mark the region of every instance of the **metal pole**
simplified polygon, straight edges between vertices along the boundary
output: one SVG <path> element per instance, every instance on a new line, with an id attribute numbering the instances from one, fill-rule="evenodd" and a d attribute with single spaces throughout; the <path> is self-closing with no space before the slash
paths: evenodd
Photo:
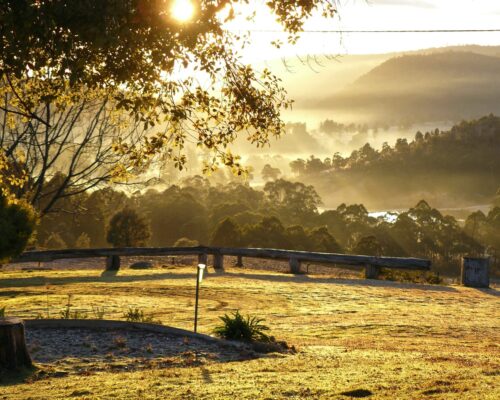
<path id="1" fill-rule="evenodd" d="M 195 308 L 194 327 L 194 333 L 198 332 L 197 331 L 198 307 L 199 291 L 200 278 L 199 280 L 200 270 L 200 269 L 201 268 L 197 267 L 196 286 Z"/>

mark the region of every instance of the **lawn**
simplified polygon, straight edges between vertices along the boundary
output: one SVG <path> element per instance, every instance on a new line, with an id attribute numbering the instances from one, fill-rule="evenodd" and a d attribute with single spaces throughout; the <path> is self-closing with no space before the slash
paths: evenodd
<path id="1" fill-rule="evenodd" d="M 347 399 L 351 398 L 388 399 L 500 399 L 500 292 L 496 289 L 481 290 L 456 286 L 406 284 L 383 281 L 335 279 L 329 276 L 290 275 L 275 272 L 228 268 L 224 274 L 210 273 L 201 286 L 199 332 L 210 334 L 222 314 L 236 310 L 264 318 L 275 337 L 297 347 L 298 354 L 273 355 L 246 361 L 218 362 L 122 372 L 105 371 L 89 374 L 76 373 L 0 384 L 0 399 L 66 399 L 70 398 L 105 399 L 277 399 L 290 398 Z M 85 312 L 92 318 L 92 308 L 104 307 L 106 319 L 121 319 L 128 307 L 139 308 L 164 324 L 192 330 L 194 304 L 195 268 L 186 266 L 143 270 L 124 269 L 115 276 L 102 276 L 99 270 L 0 271 L 0 308 L 5 306 L 7 314 L 30 318 L 42 316 L 58 317 L 71 295 L 72 308 Z"/>

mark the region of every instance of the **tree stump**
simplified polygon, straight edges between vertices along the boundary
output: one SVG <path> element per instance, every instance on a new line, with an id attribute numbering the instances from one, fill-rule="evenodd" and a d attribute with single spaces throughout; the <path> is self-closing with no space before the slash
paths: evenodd
<path id="1" fill-rule="evenodd" d="M 461 284 L 468 287 L 487 288 L 489 287 L 489 258 L 463 257 L 462 261 L 461 272 Z"/>
<path id="2" fill-rule="evenodd" d="M 0 369 L 7 369 L 11 370 L 23 367 L 32 367 L 32 361 L 26 346 L 25 339 L 25 334 L 24 323 L 19 318 L 7 318 L 3 319 L 0 319 Z"/>

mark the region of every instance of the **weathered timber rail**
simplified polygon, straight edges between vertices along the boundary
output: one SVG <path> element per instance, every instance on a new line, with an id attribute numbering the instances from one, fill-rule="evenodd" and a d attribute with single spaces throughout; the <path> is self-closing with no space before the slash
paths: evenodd
<path id="1" fill-rule="evenodd" d="M 30 251 L 22 253 L 14 262 L 45 262 L 62 259 L 73 259 L 107 257 L 107 269 L 118 269 L 120 264 L 119 256 L 176 256 L 180 255 L 197 256 L 200 263 L 206 264 L 209 255 L 213 255 L 213 267 L 222 271 L 224 264 L 224 256 L 236 256 L 238 261 L 236 265 L 243 266 L 242 257 L 283 260 L 288 260 L 291 273 L 300 273 L 302 262 L 343 265 L 361 266 L 365 267 L 365 278 L 376 279 L 381 268 L 389 268 L 411 270 L 430 270 L 431 264 L 430 260 L 415 258 L 369 256 L 365 255 L 355 255 L 288 250 L 260 248 L 228 248 L 197 246 L 198 247 L 127 248 L 70 249 L 41 251 Z"/>

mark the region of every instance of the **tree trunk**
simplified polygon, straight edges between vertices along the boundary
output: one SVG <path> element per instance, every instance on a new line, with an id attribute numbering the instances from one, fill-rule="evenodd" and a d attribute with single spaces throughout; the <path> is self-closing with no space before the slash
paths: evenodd
<path id="1" fill-rule="evenodd" d="M 23 367 L 32 367 L 32 361 L 26 346 L 25 339 L 25 333 L 24 324 L 20 319 L 14 318 L 8 318 L 4 319 L 0 319 L 0 369 L 17 369 Z"/>

